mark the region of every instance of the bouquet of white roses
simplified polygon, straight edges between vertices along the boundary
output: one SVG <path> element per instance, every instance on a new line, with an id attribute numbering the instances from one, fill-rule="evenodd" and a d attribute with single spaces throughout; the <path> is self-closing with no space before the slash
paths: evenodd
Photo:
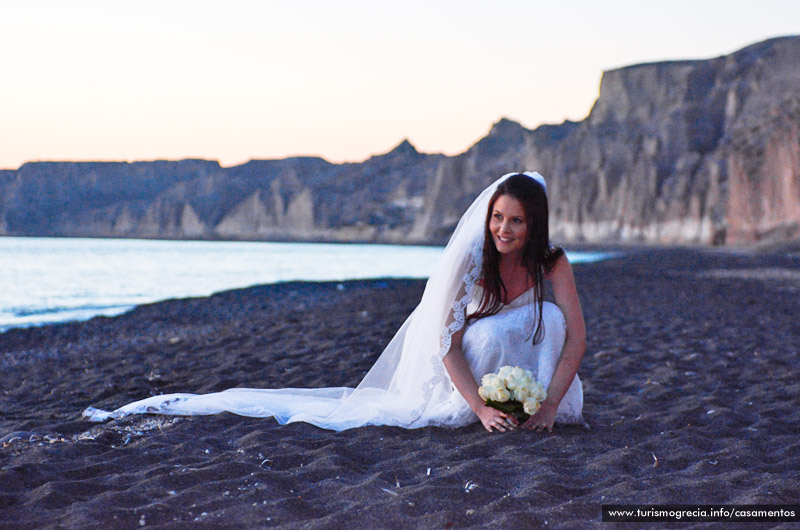
<path id="1" fill-rule="evenodd" d="M 486 401 L 486 405 L 511 414 L 521 421 L 525 421 L 539 410 L 541 402 L 546 398 L 546 391 L 540 382 L 534 380 L 531 372 L 520 367 L 503 366 L 496 373 L 490 373 L 483 376 L 479 390 L 480 397 Z"/>

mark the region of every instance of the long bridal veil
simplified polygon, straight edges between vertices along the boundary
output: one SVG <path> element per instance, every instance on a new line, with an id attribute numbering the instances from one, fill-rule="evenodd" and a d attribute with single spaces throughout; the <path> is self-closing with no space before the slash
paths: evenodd
<path id="1" fill-rule="evenodd" d="M 486 188 L 474 201 L 462 217 L 426 286 L 420 303 L 397 332 L 378 359 L 357 387 L 260 389 L 238 388 L 210 394 L 169 394 L 150 397 L 108 412 L 90 407 L 82 415 L 93 422 L 134 414 L 151 413 L 173 415 L 208 415 L 226 411 L 245 416 L 260 417 L 273 416 L 280 424 L 301 421 L 337 431 L 367 425 L 391 425 L 414 428 L 430 425 L 462 426 L 477 419 L 447 377 L 442 361 L 451 346 L 451 337 L 464 326 L 465 309 L 471 300 L 481 267 L 485 217 L 489 201 L 497 186 L 511 174 L 507 174 Z M 525 173 L 543 183 L 544 179 L 537 173 Z"/>

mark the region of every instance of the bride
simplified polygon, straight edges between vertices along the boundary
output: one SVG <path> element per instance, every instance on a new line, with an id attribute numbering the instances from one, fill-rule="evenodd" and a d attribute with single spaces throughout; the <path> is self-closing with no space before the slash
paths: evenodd
<path id="1" fill-rule="evenodd" d="M 479 420 L 488 431 L 520 428 L 552 431 L 553 423 L 581 423 L 583 389 L 576 373 L 585 351 L 585 327 L 572 271 L 564 250 L 549 243 L 548 210 L 545 181 L 537 172 L 508 173 L 486 188 L 475 200 L 462 217 L 424 291 L 421 302 L 403 324 L 358 387 L 258 389 L 236 388 L 210 394 L 169 394 L 150 397 L 108 412 L 89 407 L 82 415 L 93 422 L 134 414 L 205 415 L 226 411 L 252 417 L 274 417 L 280 424 L 301 421 L 337 431 L 368 425 L 391 425 L 414 429 L 430 425 L 460 427 Z M 529 369 L 548 391 L 539 411 L 519 426 L 514 416 L 487 406 L 479 395 L 477 379 L 506 365 Z M 543 300 L 544 280 L 550 281 L 556 304 Z"/>

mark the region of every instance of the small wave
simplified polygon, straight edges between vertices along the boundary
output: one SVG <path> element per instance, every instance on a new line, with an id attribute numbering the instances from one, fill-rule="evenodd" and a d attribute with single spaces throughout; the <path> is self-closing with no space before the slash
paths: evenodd
<path id="1" fill-rule="evenodd" d="M 50 324 L 72 321 L 84 321 L 100 315 L 109 316 L 115 316 L 132 309 L 135 305 L 86 305 L 77 307 L 61 307 L 17 309 L 9 312 L 0 313 L 0 334 L 12 328 L 35 327 Z"/>
<path id="2" fill-rule="evenodd" d="M 64 306 L 33 308 L 11 308 L 10 312 L 14 317 L 23 318 L 35 316 L 50 315 L 55 315 L 68 312 L 80 312 L 91 311 L 98 312 L 106 310 L 112 310 L 124 307 L 132 307 L 130 306 L 110 305 L 92 305 L 85 305 L 69 307 Z"/>

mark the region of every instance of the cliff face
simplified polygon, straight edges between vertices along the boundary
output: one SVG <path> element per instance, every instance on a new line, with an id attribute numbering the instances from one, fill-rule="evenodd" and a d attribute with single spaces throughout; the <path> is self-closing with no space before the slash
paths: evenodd
<path id="1" fill-rule="evenodd" d="M 568 238 L 714 243 L 747 243 L 766 238 L 784 238 L 797 236 L 798 184 L 798 103 L 800 99 L 800 38 L 788 38 L 764 42 L 726 57 L 711 60 L 643 65 L 608 72 L 601 83 L 601 95 L 590 115 L 569 138 L 554 150 L 542 149 L 540 157 L 559 185 L 565 177 L 569 185 L 552 190 L 559 230 Z M 575 197 L 577 190 L 592 190 Z"/>
<path id="2" fill-rule="evenodd" d="M 725 220 L 728 230 L 727 241 L 749 243 L 762 239 L 781 240 L 796 238 L 800 232 L 800 103 L 798 98 L 789 97 L 769 108 L 765 120 L 749 125 L 744 124 L 732 134 L 727 160 L 728 168 L 728 199 Z"/>
<path id="3" fill-rule="evenodd" d="M 654 63 L 623 68 L 604 73 L 599 98 L 585 121 L 543 126 L 531 131 L 502 119 L 485 138 L 463 154 L 444 162 L 436 181 L 447 182 L 446 187 L 432 186 L 425 212 L 430 216 L 419 220 L 416 226 L 448 226 L 464 205 L 465 197 L 448 201 L 449 189 L 464 189 L 468 198 L 503 172 L 533 167 L 547 177 L 551 208 L 551 228 L 555 239 L 597 242 L 656 242 L 718 244 L 743 244 L 764 240 L 784 240 L 800 237 L 800 133 L 800 62 L 800 37 L 769 40 L 728 56 L 709 60 Z M 424 235 L 436 236 L 430 229 Z"/>
<path id="4" fill-rule="evenodd" d="M 212 161 L 195 160 L 124 163 L 88 163 L 45 162 L 25 164 L 16 171 L 0 171 L 0 235 L 22 235 L 407 242 L 443 242 L 477 192 L 503 173 L 535 168 L 548 178 L 553 238 L 564 241 L 732 244 L 800 238 L 800 62 L 800 37 L 786 37 L 753 45 L 729 56 L 708 60 L 641 64 L 604 73 L 599 97 L 586 120 L 528 129 L 505 118 L 494 125 L 488 135 L 459 156 L 421 154 L 406 140 L 390 152 L 356 164 L 335 164 L 313 157 L 253 161 L 227 169 Z"/>
<path id="5" fill-rule="evenodd" d="M 320 158 L 303 157 L 280 160 L 256 160 L 231 168 L 221 168 L 217 162 L 198 160 L 139 162 L 133 163 L 53 162 L 27 163 L 17 170 L 0 172 L 0 235 L 39 236 L 244 239 L 257 240 L 406 241 L 409 227 L 422 207 L 424 190 L 443 156 L 419 154 L 409 142 L 405 141 L 389 153 L 371 158 L 360 164 L 332 164 Z"/>

